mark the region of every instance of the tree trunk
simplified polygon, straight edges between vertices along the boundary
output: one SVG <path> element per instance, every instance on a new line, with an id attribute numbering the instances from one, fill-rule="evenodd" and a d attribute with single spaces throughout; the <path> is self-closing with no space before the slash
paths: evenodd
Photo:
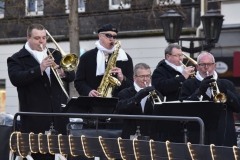
<path id="1" fill-rule="evenodd" d="M 69 4 L 69 17 L 68 21 L 69 33 L 70 49 L 70 53 L 73 53 L 79 56 L 80 49 L 79 40 L 79 26 L 78 9 L 78 0 L 68 0 Z M 74 86 L 74 82 L 71 82 L 69 85 L 70 98 L 73 97 L 78 97 L 79 95 L 76 90 Z M 76 69 L 75 70 L 76 72 Z"/>

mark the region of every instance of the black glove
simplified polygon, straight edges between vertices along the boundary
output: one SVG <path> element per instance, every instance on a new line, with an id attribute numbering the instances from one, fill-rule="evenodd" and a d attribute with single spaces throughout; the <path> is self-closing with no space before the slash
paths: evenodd
<path id="1" fill-rule="evenodd" d="M 148 86 L 150 87 L 147 87 L 143 89 L 142 89 L 138 92 L 136 93 L 135 97 L 135 101 L 136 103 L 140 103 L 140 101 L 146 96 L 150 94 L 148 93 L 152 91 L 156 89 L 152 86 Z"/>
<path id="2" fill-rule="evenodd" d="M 213 78 L 212 74 L 211 76 L 205 77 L 202 81 L 199 88 L 199 95 L 202 95 L 207 91 L 208 87 L 214 86 L 213 85 L 212 81 L 213 82 L 215 82 L 215 79 L 211 79 Z"/>

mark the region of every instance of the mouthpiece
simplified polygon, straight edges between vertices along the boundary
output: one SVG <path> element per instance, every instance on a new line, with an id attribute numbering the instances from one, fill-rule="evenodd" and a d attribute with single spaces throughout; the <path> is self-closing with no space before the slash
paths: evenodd
<path id="1" fill-rule="evenodd" d="M 114 46 L 115 43 L 113 42 L 111 42 L 110 45 Z"/>
<path id="2" fill-rule="evenodd" d="M 147 83 L 145 81 L 144 83 L 147 88 Z"/>
<path id="3" fill-rule="evenodd" d="M 209 72 L 208 71 L 206 72 L 207 76 L 209 76 Z"/>
<path id="4" fill-rule="evenodd" d="M 40 44 L 41 49 L 44 50 L 43 47 L 43 46 L 44 45 Z"/>

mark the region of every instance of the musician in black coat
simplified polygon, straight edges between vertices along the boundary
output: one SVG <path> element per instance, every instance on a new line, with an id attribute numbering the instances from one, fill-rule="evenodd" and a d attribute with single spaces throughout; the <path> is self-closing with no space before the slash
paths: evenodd
<path id="1" fill-rule="evenodd" d="M 99 94 L 97 90 L 102 80 L 104 74 L 107 67 L 108 61 L 114 51 L 115 51 L 116 45 L 114 45 L 117 35 L 118 31 L 116 27 L 111 24 L 105 24 L 98 30 L 98 34 L 99 40 L 95 42 L 96 48 L 88 51 L 81 56 L 80 61 L 81 61 L 78 67 L 76 74 L 76 78 L 74 82 L 76 90 L 78 91 L 79 95 L 84 96 L 97 97 Z M 133 79 L 132 80 L 133 70 L 133 64 L 132 59 L 125 51 L 120 48 L 118 54 L 116 65 L 110 72 L 121 82 L 120 87 L 116 86 L 113 92 L 113 97 L 116 97 L 119 91 L 132 85 Z"/>
<path id="2" fill-rule="evenodd" d="M 54 69 L 55 68 L 64 81 L 69 82 L 73 81 L 75 76 L 75 71 L 67 72 L 63 71 L 63 69 L 57 69 L 62 57 L 60 52 L 56 51 L 52 54 L 53 58 L 49 58 L 46 54 L 47 54 L 47 49 L 45 49 L 46 43 L 46 33 L 45 29 L 42 25 L 38 24 L 31 24 L 28 29 L 27 42 L 21 50 L 13 55 L 7 59 L 8 71 L 9 77 L 12 84 L 17 87 L 20 109 L 21 112 L 39 112 L 56 113 L 60 113 L 61 103 L 63 96 L 66 97 L 62 90 L 60 85 L 50 68 L 51 65 L 55 65 Z M 27 116 L 21 116 L 21 133 L 28 133 L 32 132 L 36 134 L 40 133 L 44 133 L 50 129 L 51 123 L 53 123 L 54 127 L 59 133 L 66 134 L 66 123 L 60 118 L 49 117 Z M 49 154 L 45 155 L 39 154 L 32 154 L 34 160 L 51 160 L 55 158 Z M 53 48 L 49 50 L 53 53 Z"/>
<path id="3" fill-rule="evenodd" d="M 153 113 L 153 107 L 151 99 L 148 98 L 149 92 L 155 90 L 155 88 L 151 86 L 151 73 L 150 68 L 147 64 L 143 63 L 140 63 L 135 65 L 134 74 L 133 79 L 134 77 L 134 86 L 127 88 L 123 90 L 118 94 L 119 100 L 118 105 L 117 103 L 116 113 L 118 114 L 139 115 L 152 115 Z M 125 119 L 124 121 L 122 133 L 121 137 L 125 139 L 129 139 L 131 135 L 135 135 L 137 128 L 137 126 L 140 126 L 140 131 L 141 135 L 146 136 L 150 136 L 150 137 L 158 140 L 158 135 L 151 132 L 153 126 L 151 121 L 143 120 Z M 158 95 L 162 102 L 163 98 L 161 94 L 157 92 Z"/>
<path id="4" fill-rule="evenodd" d="M 213 101 L 213 96 L 211 92 L 211 86 L 214 90 L 217 88 L 213 87 L 214 82 L 216 82 L 220 92 L 221 93 L 225 94 L 227 101 L 223 102 L 223 107 L 221 111 L 218 127 L 217 131 L 206 132 L 205 137 L 205 144 L 210 144 L 212 143 L 216 145 L 223 146 L 227 146 L 231 147 L 236 144 L 237 140 L 235 130 L 235 124 L 233 116 L 233 112 L 240 113 L 240 96 L 236 89 L 235 85 L 231 81 L 224 79 L 219 79 L 216 72 L 215 73 L 216 65 L 215 60 L 213 56 L 209 53 L 204 51 L 198 57 L 197 61 L 198 65 L 196 66 L 198 71 L 197 70 L 196 78 L 187 80 L 183 84 L 182 89 L 180 95 L 180 100 L 186 100 L 199 101 L 200 99 L 205 100 Z M 198 138 L 191 138 L 190 134 L 190 140 L 193 143 L 198 143 Z"/>
<path id="5" fill-rule="evenodd" d="M 181 88 L 183 82 L 190 77 L 190 75 L 195 73 L 194 71 L 194 67 L 190 66 L 189 66 L 185 68 L 184 67 L 181 62 L 183 61 L 183 56 L 182 51 L 180 46 L 176 44 L 169 44 L 169 45 L 165 50 L 165 59 L 161 60 L 154 71 L 152 77 L 152 85 L 164 96 L 166 96 L 166 101 L 171 101 L 178 100 L 179 95 Z"/>

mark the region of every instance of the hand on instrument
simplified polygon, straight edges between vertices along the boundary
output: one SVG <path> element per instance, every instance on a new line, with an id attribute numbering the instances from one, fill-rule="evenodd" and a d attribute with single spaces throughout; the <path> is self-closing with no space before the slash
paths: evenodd
<path id="1" fill-rule="evenodd" d="M 143 89 L 142 89 L 138 92 L 136 93 L 135 97 L 135 101 L 136 103 L 140 103 L 140 101 L 146 96 L 150 94 L 148 93 L 152 91 L 156 89 L 152 86 L 148 86 L 150 87 L 147 87 Z"/>
<path id="2" fill-rule="evenodd" d="M 99 92 L 95 90 L 92 90 L 90 91 L 88 96 L 91 97 L 98 97 L 99 93 Z"/>
<path id="3" fill-rule="evenodd" d="M 48 66 L 49 68 L 53 63 L 54 61 L 55 60 L 48 57 L 47 57 L 45 58 L 44 58 L 40 65 L 41 71 L 44 72 Z"/>
<path id="4" fill-rule="evenodd" d="M 54 61 L 52 66 L 54 67 L 54 68 L 58 73 L 61 78 L 64 78 L 66 75 L 63 69 L 58 65 L 57 65 Z"/>
<path id="5" fill-rule="evenodd" d="M 122 72 L 121 68 L 115 67 L 113 68 L 112 68 L 111 72 L 113 75 L 117 75 L 118 80 L 121 82 L 123 81 L 124 77 L 123 73 Z"/>
<path id="6" fill-rule="evenodd" d="M 213 82 L 215 82 L 215 79 L 211 79 L 213 78 L 212 74 L 211 76 L 205 77 L 202 81 L 199 88 L 199 94 L 201 94 L 201 95 L 207 91 L 208 87 L 212 87 L 213 85 L 212 81 Z"/>
<path id="7" fill-rule="evenodd" d="M 184 79 L 188 79 L 189 76 L 195 74 L 195 69 L 194 71 L 195 67 L 191 66 L 187 66 L 189 67 L 184 68 L 183 73 L 182 71 L 182 75 L 186 78 Z"/>

